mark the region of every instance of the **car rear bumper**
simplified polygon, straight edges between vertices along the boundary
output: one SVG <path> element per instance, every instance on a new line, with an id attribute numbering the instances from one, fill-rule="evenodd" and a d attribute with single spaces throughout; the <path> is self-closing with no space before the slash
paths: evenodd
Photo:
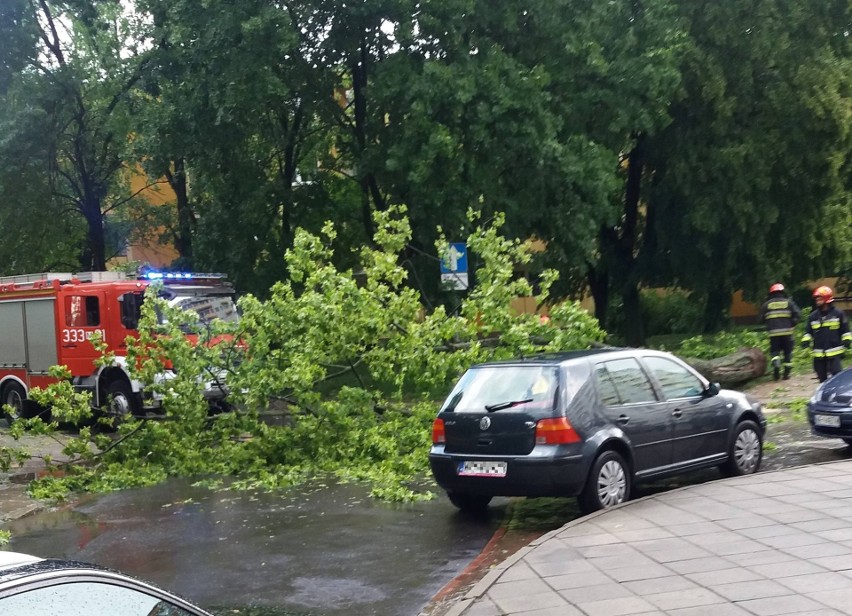
<path id="1" fill-rule="evenodd" d="M 482 477 L 460 476 L 458 472 L 459 464 L 465 461 L 485 459 L 480 456 L 457 454 L 430 453 L 429 459 L 433 474 L 438 484 L 447 491 L 492 496 L 576 496 L 583 489 L 588 470 L 582 455 L 576 455 L 556 457 L 540 457 L 527 459 L 514 457 L 490 457 L 488 461 L 507 461 L 506 477 Z"/>

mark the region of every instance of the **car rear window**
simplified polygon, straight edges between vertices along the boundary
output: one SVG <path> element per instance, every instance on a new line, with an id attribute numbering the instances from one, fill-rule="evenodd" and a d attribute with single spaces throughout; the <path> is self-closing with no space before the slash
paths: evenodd
<path id="1" fill-rule="evenodd" d="M 463 375 L 443 405 L 441 411 L 470 412 L 480 412 L 513 408 L 524 409 L 553 409 L 559 382 L 557 366 L 551 365 L 545 366 L 489 366 L 472 368 Z"/>

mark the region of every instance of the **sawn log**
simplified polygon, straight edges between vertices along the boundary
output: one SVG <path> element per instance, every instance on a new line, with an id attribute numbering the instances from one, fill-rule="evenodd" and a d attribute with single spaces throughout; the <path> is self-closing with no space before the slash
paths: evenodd
<path id="1" fill-rule="evenodd" d="M 718 382 L 724 387 L 730 387 L 764 375 L 767 367 L 767 361 L 763 350 L 756 348 L 743 348 L 736 352 L 725 356 L 708 360 L 685 357 L 680 358 L 693 367 L 711 382 Z"/>

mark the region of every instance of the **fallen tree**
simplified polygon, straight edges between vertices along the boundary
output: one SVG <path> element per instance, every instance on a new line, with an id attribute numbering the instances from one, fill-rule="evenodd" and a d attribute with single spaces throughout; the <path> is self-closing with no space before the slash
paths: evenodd
<path id="1" fill-rule="evenodd" d="M 205 476 L 209 485 L 231 476 L 231 487 L 287 487 L 313 476 L 328 475 L 371 482 L 373 495 L 389 500 L 410 500 L 432 496 L 417 480 L 429 474 L 427 455 L 436 407 L 460 374 L 472 364 L 551 351 L 586 348 L 605 336 L 595 320 L 576 302 L 554 302 L 548 291 L 557 274 L 549 269 L 540 275 L 536 303 L 552 305 L 548 322 L 533 314 L 515 314 L 510 308 L 515 297 L 533 295 L 533 284 L 514 273 L 532 258 L 531 245 L 500 236 L 503 215 L 494 215 L 482 226 L 471 213 L 475 231 L 466 239 L 471 253 L 478 255 L 477 284 L 466 293 L 458 310 L 450 314 L 442 305 L 425 314 L 419 293 L 406 283 L 407 272 L 400 257 L 412 235 L 402 206 L 376 214 L 376 245 L 361 249 L 357 278 L 351 269 L 341 270 L 334 263 L 335 228 L 328 222 L 320 236 L 297 229 L 293 247 L 286 255 L 289 278 L 274 284 L 266 301 L 247 295 L 240 298 L 241 320 L 201 324 L 196 314 L 171 305 L 151 287 L 142 308 L 138 339 L 128 339 L 127 365 L 135 378 L 162 397 L 164 418 L 124 418 L 110 435 L 85 425 L 63 452 L 72 458 L 61 476 L 44 477 L 30 488 L 40 498 L 57 498 L 70 491 L 104 491 L 150 485 L 174 476 Z M 33 395 L 52 408 L 54 421 L 46 425 L 39 417 L 14 424 L 12 430 L 51 432 L 61 420 L 76 423 L 111 422 L 114 418 L 92 419 L 89 396 L 75 393 L 69 376 Z M 234 412 L 210 416 L 202 385 L 206 379 L 225 376 Z M 287 414 L 275 425 L 268 425 L 261 417 L 272 401 Z M 106 366 L 114 361 L 109 352 L 100 361 Z M 446 241 L 436 246 L 436 254 L 445 253 Z M 168 363 L 172 378 L 162 379 Z"/>
<path id="2" fill-rule="evenodd" d="M 700 359 L 688 357 L 681 357 L 681 359 L 689 364 L 711 382 L 718 382 L 724 387 L 730 387 L 764 375 L 767 367 L 767 361 L 763 350 L 756 348 L 743 348 L 735 352 L 721 357 L 710 359 Z"/>

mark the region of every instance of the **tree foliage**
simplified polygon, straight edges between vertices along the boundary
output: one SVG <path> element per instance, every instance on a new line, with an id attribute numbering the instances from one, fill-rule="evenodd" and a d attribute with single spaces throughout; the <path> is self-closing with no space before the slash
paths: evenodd
<path id="1" fill-rule="evenodd" d="M 472 206 L 486 219 L 502 211 L 507 236 L 545 241 L 546 249 L 527 269 L 557 268 L 563 274 L 553 291 L 563 296 L 591 291 L 602 327 L 608 314 L 622 310 L 625 341 L 642 344 L 641 287 L 681 287 L 704 305 L 707 328 L 719 325 L 733 289 L 755 299 L 771 277 L 792 285 L 849 268 L 852 245 L 845 230 L 850 222 L 850 6 L 848 0 L 793 4 L 786 0 L 760 0 L 747 5 L 704 1 L 450 0 L 426 4 L 412 0 L 374 0 L 367 4 L 334 0 L 217 0 L 57 1 L 9 0 L 0 13 L 5 45 L 1 56 L 0 169 L 1 220 L 27 208 L 62 226 L 62 244 L 34 231 L 28 237 L 52 262 L 63 260 L 84 229 L 85 264 L 102 266 L 109 242 L 103 224 L 143 235 L 153 226 L 178 248 L 184 265 L 229 272 L 240 290 L 266 299 L 274 282 L 287 279 L 286 251 L 294 246 L 297 227 L 320 235 L 325 220 L 335 220 L 332 261 L 343 270 L 358 263 L 350 247 L 370 245 L 375 233 L 373 214 L 406 202 L 412 234 L 399 257 L 427 306 L 451 303 L 441 288 L 433 248 L 440 226 L 451 240 L 465 236 L 475 228 L 466 213 Z M 176 194 L 175 208 L 157 214 L 126 206 L 128 173 L 142 166 L 151 182 L 167 182 Z M 17 169 L 27 174 L 27 188 L 15 183 Z"/>
<path id="2" fill-rule="evenodd" d="M 734 289 L 744 289 L 753 300 L 762 296 L 768 283 L 778 280 L 800 281 L 835 273 L 850 260 L 848 230 L 852 213 L 848 194 L 852 100 L 852 59 L 848 28 L 851 7 L 847 1 L 804 6 L 786 2 L 763 1 L 740 6 L 705 3 L 683 5 L 685 22 L 690 25 L 690 45 L 682 59 L 685 96 L 671 108 L 673 121 L 649 149 L 655 173 L 647 198 L 654 217 L 654 255 L 646 254 L 646 270 L 664 281 L 677 280 L 707 299 L 706 326 L 716 327 Z"/>
<path id="3" fill-rule="evenodd" d="M 680 76 L 678 88 L 662 101 L 656 125 L 631 129 L 631 141 L 624 153 L 623 215 L 616 226 L 602 229 L 600 259 L 590 271 L 589 282 L 602 318 L 610 290 L 619 296 L 619 308 L 625 312 L 625 339 L 632 345 L 644 343 L 639 286 L 677 286 L 688 290 L 705 306 L 704 325 L 710 331 L 721 326 L 733 291 L 742 288 L 751 299 L 759 298 L 769 281 L 783 279 L 793 283 L 835 272 L 851 259 L 845 230 L 852 214 L 848 199 L 849 131 L 849 37 L 850 5 L 844 1 L 815 6 L 769 0 L 744 6 L 703 2 L 670 6 L 679 34 L 674 54 L 665 55 Z"/>
<path id="4" fill-rule="evenodd" d="M 4 133 L 0 143 L 0 168 L 14 168 L 30 150 L 36 149 L 36 158 L 29 158 L 32 173 L 21 177 L 4 177 L 3 187 L 15 200 L 3 202 L 23 225 L 32 217 L 51 220 L 60 236 L 75 232 L 82 222 L 87 237 L 77 247 L 79 264 L 84 269 L 106 270 L 106 260 L 119 246 L 108 246 L 105 213 L 118 210 L 132 198 L 127 184 L 135 162 L 124 157 L 129 134 L 128 116 L 134 112 L 129 95 L 145 66 L 140 29 L 133 16 L 125 13 L 120 2 L 75 2 L 15 0 L 3 12 L 0 33 L 4 40 L 3 73 L 0 77 Z M 24 190 L 13 186 L 22 180 L 37 183 L 36 189 Z M 48 218 L 59 209 L 59 218 Z"/>
<path id="5" fill-rule="evenodd" d="M 266 301 L 247 295 L 239 301 L 243 316 L 238 324 L 215 322 L 209 327 L 201 326 L 196 315 L 169 306 L 152 290 L 147 293 L 139 339 L 129 339 L 127 363 L 152 392 L 163 397 L 165 418 L 122 423 L 114 436 L 84 426 L 65 452 L 86 465 L 71 464 L 65 478 L 42 480 L 35 489 L 38 495 L 54 495 L 66 489 L 103 490 L 154 483 L 170 476 L 208 474 L 237 476 L 242 485 L 284 486 L 321 472 L 372 481 L 377 495 L 387 498 L 414 498 L 410 482 L 424 477 L 431 422 L 438 399 L 461 373 L 473 363 L 545 351 L 587 347 L 603 336 L 592 316 L 570 301 L 553 308 L 550 323 L 542 323 L 535 315 L 512 314 L 508 305 L 517 294 L 530 291 L 530 282 L 512 276 L 517 264 L 529 259 L 529 246 L 501 236 L 502 217 L 476 227 L 468 242 L 480 254 L 479 285 L 463 303 L 458 314 L 449 314 L 442 308 L 424 315 L 417 293 L 404 284 L 408 273 L 399 263 L 399 254 L 410 238 L 411 230 L 403 208 L 393 207 L 376 215 L 374 245 L 359 250 L 359 274 L 333 266 L 334 225 L 327 223 L 319 236 L 297 229 L 293 249 L 287 252 L 289 279 L 276 284 Z M 75 394 L 69 380 L 64 380 L 32 396 L 53 408 L 53 421 L 81 421 L 91 414 L 87 395 Z M 209 416 L 200 380 L 225 379 L 235 411 Z M 271 405 L 286 414 L 285 426 L 267 425 L 259 414 Z M 14 423 L 13 432 L 19 435 L 26 427 L 43 431 L 57 427 L 37 419 Z M 557 274 L 549 271 L 538 301 L 549 302 L 548 287 Z M 159 379 L 169 362 L 175 378 Z M 195 342 L 183 334 L 188 331 L 197 334 Z M 100 361 L 111 364 L 109 353 Z"/>

